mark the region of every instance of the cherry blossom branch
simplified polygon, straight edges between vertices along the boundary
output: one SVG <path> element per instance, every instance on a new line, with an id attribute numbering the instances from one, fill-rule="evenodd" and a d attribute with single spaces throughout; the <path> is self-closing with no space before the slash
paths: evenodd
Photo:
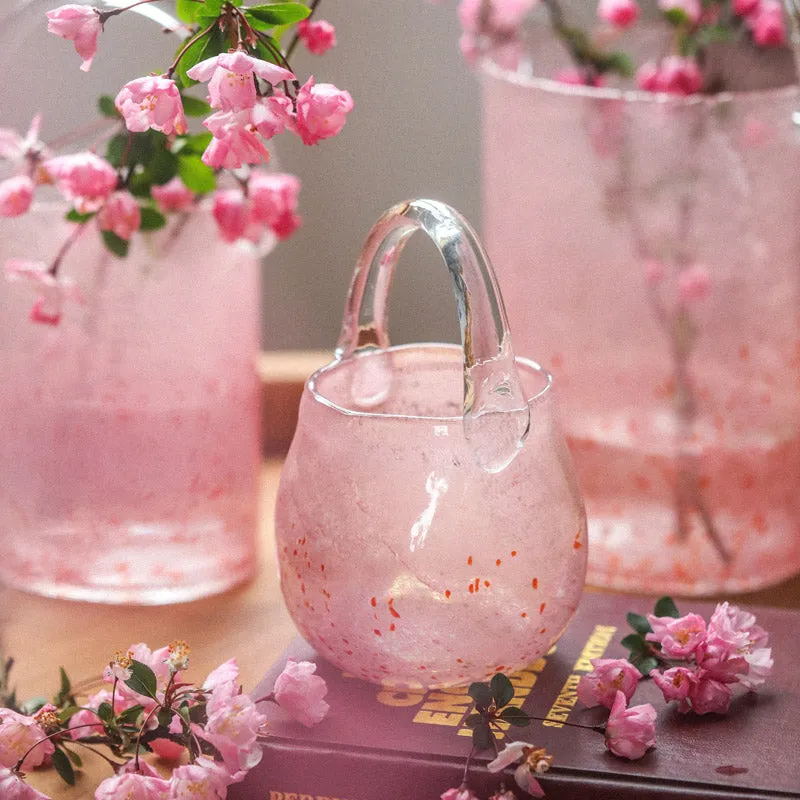
<path id="1" fill-rule="evenodd" d="M 165 74 L 167 78 L 171 79 L 181 60 L 191 46 L 204 37 L 210 34 L 214 27 L 218 24 L 216 20 L 211 25 L 196 34 L 181 48 L 177 55 Z"/>
<path id="2" fill-rule="evenodd" d="M 117 762 L 105 754 L 101 751 L 78 739 L 73 741 L 73 744 L 78 745 L 88 750 L 103 759 L 113 767 L 115 771 L 124 766 L 126 762 Z"/>
<path id="3" fill-rule="evenodd" d="M 286 52 L 286 59 L 290 59 L 292 56 L 299 42 L 300 38 L 298 33 L 295 34 Z M 321 0 L 313 0 L 310 6 L 310 12 L 306 20 L 311 19 L 320 4 Z"/>
<path id="4" fill-rule="evenodd" d="M 125 7 L 113 9 L 98 13 L 101 25 L 104 25 L 106 21 L 112 17 L 116 16 L 141 5 L 159 1 L 157 0 L 137 0 L 137 2 Z M 196 2 L 200 2 L 203 0 L 193 0 Z"/>
<path id="5" fill-rule="evenodd" d="M 139 757 L 142 737 L 143 733 L 154 713 L 162 708 L 157 702 L 156 705 L 152 708 L 143 721 L 141 726 L 137 735 L 136 744 L 134 754 L 135 771 L 139 771 Z"/>
<path id="6" fill-rule="evenodd" d="M 26 750 L 22 757 L 18 760 L 13 768 L 13 772 L 20 772 L 23 764 L 28 755 L 37 747 L 45 742 L 66 734 L 65 730 L 59 730 L 38 740 Z M 71 727 L 71 731 L 87 728 L 93 728 L 97 727 L 97 723 L 92 723 Z"/>
<path id="7" fill-rule="evenodd" d="M 51 276 L 55 278 L 61 263 L 71 248 L 85 231 L 86 227 L 86 222 L 75 225 L 76 227 L 64 243 L 58 252 L 48 271 Z"/>

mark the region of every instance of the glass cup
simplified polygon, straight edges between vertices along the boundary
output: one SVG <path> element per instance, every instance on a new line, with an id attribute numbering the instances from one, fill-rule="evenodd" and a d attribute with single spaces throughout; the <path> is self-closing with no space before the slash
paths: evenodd
<path id="1" fill-rule="evenodd" d="M 566 627 L 581 598 L 586 568 L 586 531 L 583 505 L 557 418 L 551 376 L 534 362 L 514 356 L 503 305 L 491 267 L 472 229 L 453 209 L 434 201 L 418 200 L 391 208 L 372 230 L 355 271 L 335 360 L 310 377 L 302 398 L 298 426 L 281 479 L 275 518 L 282 591 L 299 631 L 330 661 L 362 679 L 411 688 L 461 684 L 521 668 L 547 651 Z M 453 280 L 464 346 L 433 344 L 390 347 L 387 332 L 387 296 L 397 260 L 407 239 L 418 229 L 427 233 L 439 248 Z"/>

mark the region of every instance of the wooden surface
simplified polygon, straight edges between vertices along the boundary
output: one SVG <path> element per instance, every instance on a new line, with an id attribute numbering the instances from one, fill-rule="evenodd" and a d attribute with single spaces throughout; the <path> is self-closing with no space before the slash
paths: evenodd
<path id="1" fill-rule="evenodd" d="M 98 674 L 115 650 L 143 640 L 155 648 L 177 638 L 184 639 L 192 646 L 192 664 L 188 677 L 200 679 L 215 666 L 235 655 L 239 663 L 244 688 L 252 689 L 269 665 L 294 637 L 294 627 L 284 607 L 279 589 L 274 546 L 273 509 L 281 463 L 278 457 L 264 462 L 260 535 L 260 568 L 257 578 L 248 585 L 219 596 L 187 604 L 157 608 L 117 607 L 54 601 L 0 588 L 0 620 L 4 652 L 17 660 L 14 672 L 20 697 L 49 694 L 56 690 L 58 666 L 63 665 L 75 680 Z M 296 421 L 296 406 L 306 375 L 329 359 L 329 354 L 311 353 L 299 357 L 284 354 L 265 357 L 260 364 L 265 383 L 265 417 L 273 434 L 267 441 L 272 453 L 286 448 Z M 57 800 L 74 800 L 93 797 L 93 787 L 111 772 L 104 762 L 90 754 L 85 759 L 86 773 L 74 788 L 65 788 L 52 770 L 31 774 L 30 783 Z M 780 586 L 741 597 L 736 601 L 746 605 L 757 604 L 800 607 L 800 576 Z"/>

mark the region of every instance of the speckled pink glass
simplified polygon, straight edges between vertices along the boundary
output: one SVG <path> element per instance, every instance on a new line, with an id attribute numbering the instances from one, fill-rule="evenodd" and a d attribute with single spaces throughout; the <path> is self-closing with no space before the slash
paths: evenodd
<path id="1" fill-rule="evenodd" d="M 111 258 L 94 229 L 86 232 L 62 265 L 63 274 L 75 279 L 87 303 L 66 302 L 62 322 L 54 327 L 29 321 L 35 292 L 27 282 L 0 284 L 0 579 L 20 588 L 53 596 L 104 602 L 157 603 L 181 601 L 220 591 L 249 577 L 254 572 L 259 452 L 259 388 L 255 368 L 259 328 L 258 257 L 253 251 L 221 243 L 209 214 L 203 209 L 171 224 L 168 229 L 134 239 L 128 259 Z M 2 220 L 0 263 L 13 256 L 49 259 L 69 233 L 62 205 L 46 205 L 17 220 Z"/>
<path id="2" fill-rule="evenodd" d="M 530 76 L 531 63 L 524 59 L 505 68 L 487 61 L 483 74 L 484 229 L 489 250 L 496 264 L 517 346 L 537 353 L 556 375 L 563 404 L 565 429 L 586 501 L 591 549 L 588 581 L 602 586 L 658 593 L 704 594 L 754 589 L 783 579 L 800 570 L 800 284 L 798 87 L 685 99 L 569 86 Z M 563 57 L 558 43 L 536 42 L 536 73 L 554 75 Z"/>
<path id="3" fill-rule="evenodd" d="M 328 659 L 362 679 L 402 686 L 443 686 L 464 683 L 521 667 L 546 652 L 568 623 L 581 597 L 586 565 L 586 534 L 583 507 L 557 419 L 550 376 L 535 363 L 514 356 L 494 276 L 471 229 L 451 208 L 431 201 L 418 201 L 393 208 L 373 229 L 356 270 L 335 361 L 312 376 L 302 398 L 298 428 L 281 479 L 275 520 L 283 594 L 301 633 Z M 396 261 L 408 236 L 420 228 L 439 246 L 453 278 L 459 308 L 464 348 L 438 344 L 388 347 L 386 301 Z M 373 344 L 359 346 L 360 334 Z"/>

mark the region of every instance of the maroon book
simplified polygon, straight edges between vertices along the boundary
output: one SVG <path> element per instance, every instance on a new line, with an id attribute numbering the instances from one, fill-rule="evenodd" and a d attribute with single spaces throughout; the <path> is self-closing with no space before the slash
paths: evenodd
<path id="1" fill-rule="evenodd" d="M 591 669 L 590 658 L 627 656 L 619 641 L 630 631 L 625 621 L 626 611 L 652 611 L 653 600 L 617 595 L 586 594 L 573 622 L 551 653 L 513 677 L 515 699 L 530 715 L 548 718 L 512 732 L 514 737 L 546 748 L 554 757 L 554 766 L 540 781 L 550 800 L 655 800 L 800 798 L 800 612 L 752 607 L 759 623 L 769 631 L 775 664 L 773 675 L 757 695 L 736 687 L 729 715 L 678 715 L 675 703 L 666 705 L 653 681 L 641 681 L 632 704 L 651 702 L 658 711 L 657 746 L 642 759 L 631 763 L 608 753 L 598 732 L 560 725 L 564 721 L 593 724 L 606 720 L 606 709 L 585 709 L 575 698 L 578 678 Z M 351 678 L 316 655 L 310 646 L 298 639 L 262 680 L 254 696 L 266 695 L 288 658 L 314 660 L 329 687 L 330 712 L 324 721 L 310 730 L 290 720 L 274 704 L 266 704 L 271 734 L 262 761 L 242 783 L 230 789 L 231 800 L 431 800 L 460 783 L 472 733 L 464 724 L 474 705 L 465 688 L 424 691 L 394 691 Z M 490 753 L 474 758 L 468 783 L 480 796 L 489 797 L 501 781 L 485 769 Z M 681 612 L 696 611 L 709 619 L 714 604 L 682 601 Z"/>

